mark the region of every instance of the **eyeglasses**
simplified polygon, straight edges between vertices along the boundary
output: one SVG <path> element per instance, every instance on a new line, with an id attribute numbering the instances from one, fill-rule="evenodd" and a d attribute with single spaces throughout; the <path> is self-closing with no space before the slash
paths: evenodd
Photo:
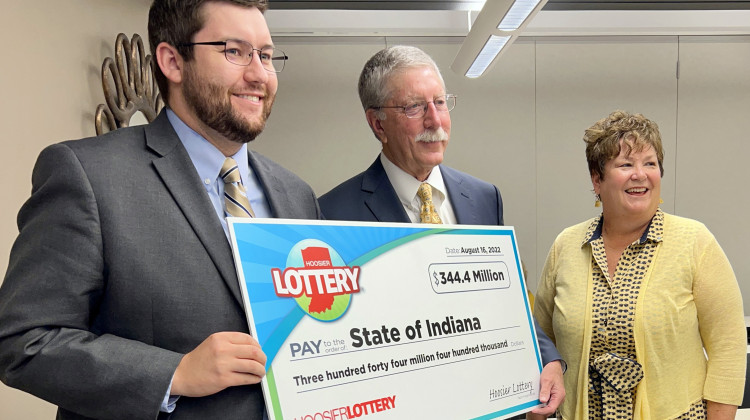
<path id="1" fill-rule="evenodd" d="M 288 58 L 283 51 L 270 47 L 259 49 L 254 48 L 250 43 L 239 40 L 229 40 L 225 41 L 183 43 L 179 45 L 187 47 L 198 45 L 213 45 L 217 46 L 221 45 L 225 46 L 223 52 L 227 61 L 233 64 L 243 66 L 247 66 L 251 64 L 255 51 L 257 51 L 263 68 L 269 72 L 279 73 L 283 70 L 285 63 Z"/>
<path id="2" fill-rule="evenodd" d="M 401 109 L 406 116 L 406 117 L 411 119 L 423 117 L 426 113 L 428 108 L 428 104 L 432 103 L 439 112 L 449 112 L 456 106 L 456 95 L 452 94 L 444 94 L 446 95 L 436 97 L 433 101 L 418 101 L 410 102 L 402 106 L 389 106 L 371 107 L 377 110 L 388 108 Z"/>

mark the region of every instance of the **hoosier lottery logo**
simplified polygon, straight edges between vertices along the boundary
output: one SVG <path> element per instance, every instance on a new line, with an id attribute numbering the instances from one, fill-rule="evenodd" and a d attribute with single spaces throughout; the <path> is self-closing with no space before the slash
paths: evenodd
<path id="1" fill-rule="evenodd" d="M 338 253 L 326 243 L 316 239 L 307 239 L 297 243 L 289 252 L 284 270 L 272 267 L 271 272 L 276 295 L 280 297 L 293 297 L 302 310 L 315 319 L 322 321 L 332 321 L 343 315 L 348 308 L 352 294 L 360 292 L 359 283 L 360 266 L 348 267 Z"/>

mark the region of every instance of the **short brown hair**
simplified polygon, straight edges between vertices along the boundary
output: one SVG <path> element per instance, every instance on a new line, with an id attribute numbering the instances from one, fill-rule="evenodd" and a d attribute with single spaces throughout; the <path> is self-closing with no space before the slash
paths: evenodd
<path id="1" fill-rule="evenodd" d="M 181 44 L 191 42 L 194 34 L 203 28 L 205 21 L 202 11 L 205 4 L 211 2 L 228 3 L 248 8 L 256 8 L 263 12 L 268 8 L 268 0 L 154 0 L 150 8 L 148 26 L 149 41 L 151 52 L 155 59 L 156 48 L 160 43 L 165 42 L 175 47 L 187 62 L 193 59 L 193 51 L 191 47 L 181 46 Z M 168 104 L 168 81 L 155 61 L 155 77 L 164 101 Z"/>
<path id="2" fill-rule="evenodd" d="M 627 155 L 634 151 L 641 151 L 651 146 L 656 153 L 661 174 L 663 177 L 663 149 L 658 125 L 640 114 L 632 114 L 620 110 L 616 110 L 590 127 L 585 132 L 583 139 L 586 144 L 586 156 L 590 175 L 598 174 L 600 179 L 604 179 L 604 170 L 605 164 L 620 155 L 621 149 L 621 140 L 625 140 L 622 144 L 626 149 Z"/>

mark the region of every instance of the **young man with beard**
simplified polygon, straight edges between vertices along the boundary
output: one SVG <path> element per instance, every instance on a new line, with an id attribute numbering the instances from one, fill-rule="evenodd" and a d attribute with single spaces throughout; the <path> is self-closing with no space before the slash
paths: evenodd
<path id="1" fill-rule="evenodd" d="M 502 199 L 497 188 L 493 185 L 441 164 L 450 137 L 451 121 L 449 112 L 455 105 L 455 96 L 447 93 L 441 73 L 431 57 L 416 47 L 394 46 L 379 51 L 365 64 L 359 79 L 359 94 L 369 126 L 382 145 L 382 153 L 367 170 L 346 181 L 319 198 L 320 206 L 326 218 L 336 220 L 489 225 L 503 225 Z M 563 362 L 553 343 L 537 325 L 538 342 L 544 365 L 541 377 L 540 401 L 548 405 L 533 411 L 541 415 L 552 415 L 565 396 L 563 384 Z M 426 188 L 431 199 L 431 204 L 425 207 L 420 196 Z"/>
<path id="2" fill-rule="evenodd" d="M 262 419 L 264 410 L 260 384 L 266 359 L 256 340 L 250 336 L 227 234 L 225 192 L 241 186 L 225 184 L 219 173 L 239 171 L 249 202 L 243 209 L 257 217 L 320 218 L 318 204 L 310 187 L 293 174 L 246 147 L 263 129 L 277 90 L 277 75 L 285 56 L 274 48 L 263 14 L 266 2 L 246 0 L 155 0 L 149 13 L 149 40 L 157 65 L 157 81 L 168 107 L 149 125 L 116 130 L 103 136 L 53 145 L 42 151 L 33 173 L 33 192 L 18 215 L 19 235 L 11 252 L 8 270 L 0 291 L 0 380 L 59 406 L 58 419 L 130 419 L 149 418 L 194 419 Z"/>

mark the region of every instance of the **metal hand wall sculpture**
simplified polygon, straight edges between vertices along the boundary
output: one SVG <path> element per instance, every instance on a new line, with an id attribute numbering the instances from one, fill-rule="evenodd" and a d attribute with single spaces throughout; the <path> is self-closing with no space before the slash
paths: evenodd
<path id="1" fill-rule="evenodd" d="M 125 34 L 121 33 L 116 37 L 115 52 L 115 60 L 109 57 L 103 61 L 101 74 L 103 91 L 106 104 L 101 104 L 97 107 L 95 117 L 95 125 L 97 135 L 123 127 L 129 126 L 131 119 L 136 112 L 141 112 L 149 123 L 154 120 L 164 105 L 163 101 L 154 77 L 154 69 L 155 63 L 150 54 L 146 54 L 142 39 L 138 34 L 134 34 L 130 41 Z"/>

